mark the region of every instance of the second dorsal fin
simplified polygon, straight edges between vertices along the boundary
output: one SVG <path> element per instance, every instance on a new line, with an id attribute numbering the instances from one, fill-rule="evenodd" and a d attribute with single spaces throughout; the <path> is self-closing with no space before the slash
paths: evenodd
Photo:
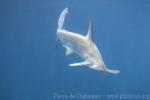
<path id="1" fill-rule="evenodd" d="M 66 56 L 71 55 L 73 53 L 72 49 L 67 46 L 64 45 L 62 46 L 66 48 Z"/>

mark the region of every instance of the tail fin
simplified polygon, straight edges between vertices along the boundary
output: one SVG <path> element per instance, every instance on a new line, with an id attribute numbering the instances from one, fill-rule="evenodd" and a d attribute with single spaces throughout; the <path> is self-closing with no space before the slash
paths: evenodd
<path id="1" fill-rule="evenodd" d="M 65 19 L 65 17 L 68 12 L 68 8 L 66 8 L 61 12 L 58 22 L 58 29 L 62 29 L 63 28 L 63 24 Z"/>

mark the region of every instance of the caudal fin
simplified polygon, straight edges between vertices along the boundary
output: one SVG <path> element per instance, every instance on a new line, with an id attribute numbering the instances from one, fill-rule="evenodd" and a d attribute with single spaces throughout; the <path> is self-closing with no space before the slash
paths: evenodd
<path id="1" fill-rule="evenodd" d="M 66 8 L 61 12 L 58 22 L 58 29 L 62 29 L 63 28 L 63 24 L 65 19 L 65 17 L 68 12 L 68 8 Z"/>

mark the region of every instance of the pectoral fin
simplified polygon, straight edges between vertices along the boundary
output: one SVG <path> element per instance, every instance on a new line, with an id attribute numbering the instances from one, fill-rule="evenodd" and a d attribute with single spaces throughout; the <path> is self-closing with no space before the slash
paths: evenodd
<path id="1" fill-rule="evenodd" d="M 88 65 L 90 63 L 88 61 L 84 61 L 82 62 L 70 64 L 68 65 L 71 66 L 81 66 Z"/>
<path id="2" fill-rule="evenodd" d="M 72 49 L 67 46 L 64 45 L 62 46 L 66 48 L 66 56 L 71 55 L 73 53 Z"/>

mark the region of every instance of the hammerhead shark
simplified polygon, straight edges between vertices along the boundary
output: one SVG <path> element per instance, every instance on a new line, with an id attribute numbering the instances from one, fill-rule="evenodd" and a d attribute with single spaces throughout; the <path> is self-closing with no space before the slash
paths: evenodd
<path id="1" fill-rule="evenodd" d="M 90 19 L 89 23 L 88 32 L 86 36 L 81 35 L 77 33 L 68 31 L 63 28 L 63 26 L 66 14 L 68 13 L 68 8 L 65 8 L 61 13 L 58 22 L 57 35 L 57 39 L 59 39 L 62 43 L 64 48 L 65 46 L 66 50 L 66 56 L 71 55 L 73 53 L 74 53 L 80 56 L 84 61 L 71 64 L 68 65 L 71 66 L 87 66 L 89 68 L 96 70 L 110 73 L 115 74 L 117 74 L 121 72 L 118 70 L 114 70 L 107 68 L 103 60 L 99 50 L 98 49 L 96 45 L 93 41 L 92 34 L 92 23 Z"/>

